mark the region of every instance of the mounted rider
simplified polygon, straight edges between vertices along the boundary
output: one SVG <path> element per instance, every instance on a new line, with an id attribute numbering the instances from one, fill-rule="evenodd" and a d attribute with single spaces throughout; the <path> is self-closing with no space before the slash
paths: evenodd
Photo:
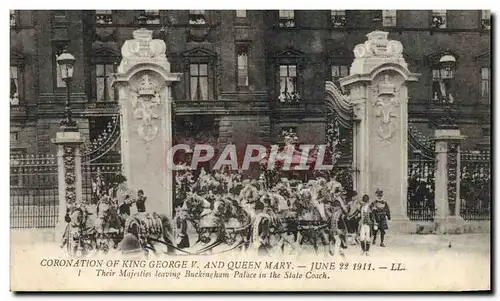
<path id="1" fill-rule="evenodd" d="M 249 211 L 254 211 L 250 209 L 253 208 L 256 201 L 260 198 L 260 194 L 259 191 L 256 186 L 255 187 L 256 182 L 251 182 L 247 180 L 243 181 L 244 186 L 240 193 L 239 197 L 241 206 L 245 208 L 249 209 Z"/>
<path id="2" fill-rule="evenodd" d="M 137 212 L 142 213 L 146 212 L 146 208 L 145 203 L 147 199 L 148 198 L 144 195 L 144 191 L 141 189 L 139 189 L 137 195 L 136 206 Z"/>
<path id="3" fill-rule="evenodd" d="M 256 201 L 254 209 L 255 209 L 255 218 L 253 224 L 251 241 L 253 241 L 251 245 L 255 252 L 260 255 L 269 255 L 271 248 L 271 244 L 270 240 L 272 233 L 272 228 L 276 227 L 277 216 L 272 212 L 271 205 L 271 199 L 269 195 L 266 194 Z"/>

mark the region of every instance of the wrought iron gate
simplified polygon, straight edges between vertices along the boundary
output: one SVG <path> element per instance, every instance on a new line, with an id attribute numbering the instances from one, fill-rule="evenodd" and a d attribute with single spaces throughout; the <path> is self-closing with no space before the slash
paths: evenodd
<path id="1" fill-rule="evenodd" d="M 47 228 L 54 227 L 57 221 L 58 211 L 58 176 L 56 157 L 53 155 L 13 155 L 10 159 L 10 228 Z"/>
<path id="2" fill-rule="evenodd" d="M 460 200 L 461 198 L 460 215 L 466 220 L 489 220 L 491 215 L 491 167 L 490 150 L 485 150 L 483 151 L 475 151 L 463 152 L 460 157 L 461 159 Z"/>
<path id="3" fill-rule="evenodd" d="M 95 204 L 98 200 L 97 186 L 107 191 L 108 185 L 112 183 L 116 175 L 122 173 L 122 168 L 120 150 L 120 126 L 119 117 L 116 115 L 111 117 L 109 121 L 101 133 L 93 140 L 85 144 L 83 153 L 82 168 L 82 193 L 83 201 L 90 204 Z"/>
<path id="4" fill-rule="evenodd" d="M 433 221 L 436 209 L 435 206 L 435 165 L 434 144 L 410 127 L 408 135 L 408 169 L 407 214 L 410 220 L 417 221 Z"/>

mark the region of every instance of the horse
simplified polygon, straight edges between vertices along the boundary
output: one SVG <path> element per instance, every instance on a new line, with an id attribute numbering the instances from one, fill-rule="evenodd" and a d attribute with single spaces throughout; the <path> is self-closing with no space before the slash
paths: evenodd
<path id="1" fill-rule="evenodd" d="M 96 229 L 97 235 L 97 248 L 102 251 L 107 252 L 111 247 L 116 248 L 121 236 L 123 235 L 123 231 L 120 218 L 117 211 L 117 207 L 114 203 L 109 197 L 105 196 L 98 201 L 96 207 L 96 213 L 94 225 Z"/>
<path id="2" fill-rule="evenodd" d="M 294 251 L 298 249 L 299 245 L 309 242 L 313 244 L 315 251 L 318 251 L 318 240 L 322 234 L 320 234 L 323 222 L 320 211 L 313 200 L 313 193 L 310 189 L 304 188 L 299 191 L 292 192 L 288 200 L 284 200 L 278 195 L 271 193 L 271 200 L 270 209 L 274 207 L 273 211 L 277 211 L 280 221 L 273 221 L 273 225 L 274 231 L 269 232 L 273 235 L 272 240 L 276 242 L 275 248 L 280 248 L 283 253 L 286 245 L 290 246 Z"/>
<path id="3" fill-rule="evenodd" d="M 242 207 L 236 199 L 230 196 L 216 200 L 213 205 L 213 209 L 209 212 L 201 217 L 199 222 L 198 241 L 188 250 L 194 253 L 199 254 L 206 252 L 224 252 L 245 246 L 248 240 L 248 235 L 250 224 L 252 219 L 251 215 L 246 208 Z"/>
<path id="4" fill-rule="evenodd" d="M 131 234 L 138 240 L 141 247 L 144 251 L 151 251 L 156 254 L 160 254 L 160 250 L 159 246 L 165 246 L 164 253 L 171 254 L 174 249 L 173 242 L 174 244 L 173 227 L 170 218 L 163 214 L 159 214 L 155 212 L 151 214 L 143 212 L 139 212 L 127 218 L 125 222 L 124 231 L 123 229 L 124 236 Z"/>
<path id="5" fill-rule="evenodd" d="M 96 248 L 95 230 L 94 227 L 88 225 L 90 212 L 80 207 L 75 206 L 68 210 L 65 220 L 68 222 L 63 237 L 62 247 L 67 246 L 68 253 L 72 255 L 85 255 Z"/>

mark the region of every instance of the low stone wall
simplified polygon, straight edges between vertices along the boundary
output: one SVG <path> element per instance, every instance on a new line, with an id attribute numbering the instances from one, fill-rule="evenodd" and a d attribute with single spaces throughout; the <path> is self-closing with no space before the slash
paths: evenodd
<path id="1" fill-rule="evenodd" d="M 484 221 L 464 221 L 460 223 L 455 223 L 447 225 L 447 230 L 443 232 L 449 234 L 474 234 L 491 233 L 491 225 L 490 221 L 486 220 Z M 442 225 L 438 222 L 415 222 L 415 229 L 414 234 L 443 234 Z"/>
<path id="2" fill-rule="evenodd" d="M 491 231 L 491 224 L 489 220 L 484 220 L 486 221 L 466 221 L 464 227 L 464 232 L 462 233 L 490 233 Z"/>
<path id="3" fill-rule="evenodd" d="M 55 228 L 31 228 L 27 229 L 10 229 L 10 240 L 11 244 L 22 243 L 43 243 L 56 242 L 55 232 Z"/>

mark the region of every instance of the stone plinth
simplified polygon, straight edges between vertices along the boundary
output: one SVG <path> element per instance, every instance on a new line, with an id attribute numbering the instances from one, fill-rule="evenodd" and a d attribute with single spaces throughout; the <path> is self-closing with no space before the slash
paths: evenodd
<path id="1" fill-rule="evenodd" d="M 134 190 L 143 189 L 148 198 L 146 206 L 148 211 L 160 213 L 172 216 L 173 180 L 172 171 L 167 168 L 167 153 L 172 145 L 171 83 L 180 80 L 181 73 L 170 73 L 170 64 L 166 57 L 166 46 L 163 40 L 152 39 L 152 31 L 144 29 L 135 30 L 133 35 L 134 39 L 126 41 L 121 49 L 123 58 L 113 79 L 113 86 L 118 88 L 120 108 L 121 128 L 121 148 L 123 169 L 129 188 Z"/>
<path id="2" fill-rule="evenodd" d="M 350 100 L 354 113 L 354 144 L 355 168 L 359 171 L 356 183 L 358 193 L 367 194 L 373 199 L 377 188 L 384 190 L 384 198 L 389 204 L 391 211 L 393 228 L 401 229 L 406 232 L 414 229 L 409 226 L 406 214 L 407 192 L 407 173 L 408 159 L 407 155 L 408 107 L 408 98 L 407 83 L 417 81 L 419 74 L 411 73 L 402 55 L 403 48 L 400 42 L 387 39 L 388 33 L 377 31 L 367 34 L 368 40 L 363 44 L 357 45 L 354 50 L 355 58 L 350 70 L 351 75 L 340 80 L 341 85 L 350 92 Z"/>
<path id="3" fill-rule="evenodd" d="M 451 126 L 438 128 L 435 132 L 435 145 L 436 161 L 435 186 L 435 195 L 436 213 L 435 220 L 438 233 L 462 233 L 465 222 L 460 216 L 460 143 L 465 137 L 461 135 L 458 127 L 452 127 Z"/>
<path id="4" fill-rule="evenodd" d="M 77 128 L 72 131 L 63 130 L 56 133 L 56 138 L 51 141 L 58 146 L 57 151 L 58 179 L 58 193 L 59 205 L 58 218 L 56 226 L 56 239 L 61 237 L 66 225 L 64 218 L 66 213 L 66 209 L 71 206 L 74 202 L 79 202 L 83 200 L 82 195 L 82 181 L 81 158 L 80 148 L 83 142 L 81 135 Z"/>

